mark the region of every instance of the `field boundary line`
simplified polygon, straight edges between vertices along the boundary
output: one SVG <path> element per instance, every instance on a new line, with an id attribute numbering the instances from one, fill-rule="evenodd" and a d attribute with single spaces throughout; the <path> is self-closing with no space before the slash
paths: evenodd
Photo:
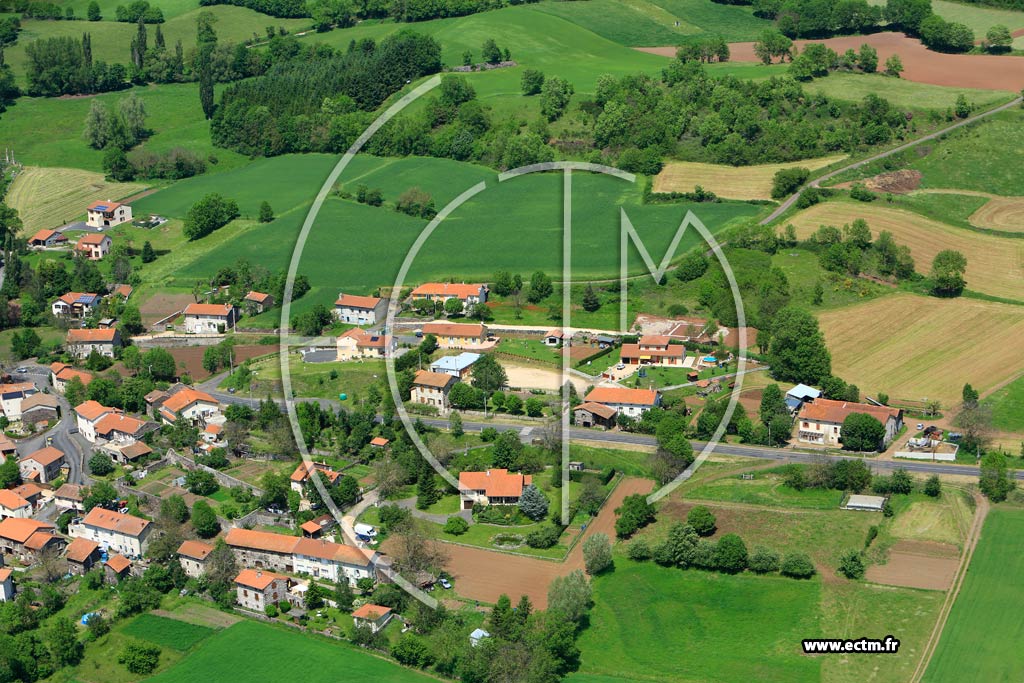
<path id="1" fill-rule="evenodd" d="M 961 589 L 972 558 L 981 534 L 982 528 L 990 508 L 988 501 L 981 495 L 975 492 L 975 498 L 977 505 L 970 535 L 965 542 L 965 549 L 953 584 L 948 592 L 939 614 L 937 621 L 928 640 L 925 645 L 921 658 L 911 678 L 911 683 L 920 683 L 936 650 L 950 613 Z"/>

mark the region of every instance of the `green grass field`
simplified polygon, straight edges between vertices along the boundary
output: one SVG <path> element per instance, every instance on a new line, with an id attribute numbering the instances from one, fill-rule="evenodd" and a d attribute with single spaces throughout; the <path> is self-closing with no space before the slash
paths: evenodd
<path id="1" fill-rule="evenodd" d="M 932 11 L 948 21 L 966 24 L 973 30 L 976 41 L 983 40 L 988 29 L 995 25 L 1000 24 L 1007 26 L 1011 31 L 1024 27 L 1024 12 L 998 9 L 971 2 L 958 2 L 947 0 L 932 0 L 931 5 Z M 869 0 L 870 4 L 882 6 L 886 4 L 885 0 Z"/>
<path id="2" fill-rule="evenodd" d="M 22 21 L 22 30 L 15 45 L 5 50 L 5 58 L 21 81 L 25 83 L 26 45 L 37 39 L 68 36 L 80 41 L 83 32 L 92 36 L 93 58 L 98 61 L 127 64 L 130 60 L 130 42 L 137 29 L 135 24 L 114 21 L 114 12 L 112 7 L 100 22 L 70 21 L 55 21 L 28 19 Z M 201 12 L 210 12 L 217 19 L 214 26 L 219 41 L 236 43 L 253 38 L 254 34 L 264 37 L 266 26 L 283 26 L 290 32 L 297 32 L 309 27 L 310 19 L 282 19 L 269 16 L 247 8 L 224 5 L 217 5 L 200 8 L 195 0 L 190 0 L 188 10 L 168 19 L 161 27 L 168 49 L 172 50 L 180 39 L 186 52 L 195 46 L 196 19 Z M 154 44 L 155 25 L 147 25 L 148 44 Z M 79 16 L 84 18 L 84 10 L 75 9 Z M 172 0 L 172 3 L 183 3 L 183 0 Z"/>
<path id="3" fill-rule="evenodd" d="M 686 498 L 691 499 L 741 503 L 777 507 L 832 510 L 839 506 L 843 497 L 843 492 L 826 489 L 809 489 L 798 491 L 783 484 L 781 474 L 773 472 L 756 472 L 753 480 L 742 480 L 738 476 L 719 479 L 687 491 Z"/>
<path id="4" fill-rule="evenodd" d="M 7 204 L 18 211 L 23 223 L 23 233 L 27 238 L 40 228 L 54 228 L 65 224 L 77 218 L 84 219 L 86 215 L 86 207 L 94 200 L 122 200 L 144 189 L 146 185 L 139 183 L 120 183 L 107 181 L 102 174 L 68 168 L 26 167 L 20 172 L 10 187 L 5 198 Z"/>
<path id="5" fill-rule="evenodd" d="M 1017 681 L 1024 679 L 1024 660 L 1014 654 L 1024 629 L 1024 616 L 1018 608 L 1024 586 L 1024 556 L 1018 551 L 1017 544 L 1024 531 L 1024 509 L 993 508 L 989 513 L 962 588 L 951 611 L 941 639 L 923 679 L 929 683 L 966 680 Z"/>
<path id="6" fill-rule="evenodd" d="M 803 84 L 806 91 L 819 92 L 831 98 L 850 101 L 860 101 L 870 93 L 886 99 L 896 106 L 917 109 L 935 109 L 944 110 L 954 105 L 957 98 L 962 92 L 971 102 L 980 107 L 986 107 L 1012 99 L 1012 95 L 1001 91 L 957 88 L 918 83 L 889 77 L 879 74 L 836 73 Z"/>
<path id="7" fill-rule="evenodd" d="M 816 581 L 798 581 L 777 577 L 737 576 L 660 567 L 651 563 L 639 564 L 619 558 L 614 572 L 593 579 L 594 602 L 589 626 L 577 641 L 582 652 L 580 672 L 566 678 L 571 683 L 597 683 L 605 681 L 673 681 L 732 682 L 741 680 L 774 681 L 820 681 L 822 660 L 800 655 L 800 639 L 820 632 L 817 614 L 822 585 Z"/>
<path id="8" fill-rule="evenodd" d="M 325 683 L 338 680 L 339 671 L 344 671 L 343 677 L 350 680 L 373 680 L 382 683 L 406 683 L 434 680 L 429 677 L 386 660 L 362 652 L 352 647 L 253 621 L 242 621 L 207 639 L 199 648 L 173 668 L 150 679 L 155 683 L 190 683 L 198 679 L 228 683 L 278 683 L 283 680 L 300 680 L 310 683 Z"/>
<path id="9" fill-rule="evenodd" d="M 161 647 L 165 647 L 184 652 L 215 633 L 214 629 L 147 613 L 141 615 L 127 624 L 122 631 L 127 635 L 149 641 Z"/>
<path id="10" fill-rule="evenodd" d="M 385 202 L 393 202 L 398 194 L 415 184 L 432 192 L 438 209 L 471 184 L 486 178 L 489 187 L 450 215 L 436 230 L 417 255 L 407 278 L 408 283 L 437 278 L 488 279 L 502 267 L 525 275 L 541 268 L 556 278 L 561 272 L 562 177 L 554 174 L 535 174 L 497 184 L 492 170 L 451 161 L 425 158 L 383 159 L 368 157 L 356 160 L 348 169 L 342 187 L 351 191 L 360 183 L 384 189 Z M 319 174 L 326 174 L 331 158 L 323 156 L 285 156 L 261 161 L 238 171 L 191 179 L 140 200 L 138 210 L 176 215 L 203 193 L 216 191 L 239 200 L 243 213 L 253 210 L 257 201 L 267 199 L 278 214 L 299 202 L 296 207 L 273 222 L 246 228 L 230 226 L 174 254 L 174 271 L 162 271 L 165 286 L 191 287 L 191 283 L 242 257 L 273 270 L 283 269 L 290 259 L 298 229 L 305 218 L 304 199 L 316 193 Z M 379 286 L 391 286 L 405 256 L 426 223 L 386 207 L 376 208 L 331 196 L 323 206 L 305 248 L 300 271 L 307 275 L 314 289 L 296 304 L 297 309 L 334 301 L 339 291 L 369 293 Z M 738 203 L 642 205 L 639 187 L 611 177 L 579 173 L 573 179 L 574 205 L 573 277 L 587 279 L 616 276 L 619 265 L 619 207 L 625 208 L 648 250 L 659 262 L 687 210 L 692 209 L 713 233 L 722 230 L 731 220 L 759 213 L 760 207 Z M 228 231 L 231 249 L 210 249 L 203 243 Z M 676 253 L 680 254 L 699 243 L 696 231 L 687 231 Z M 295 187 L 281 189 L 277 179 L 288 176 L 306 179 Z M 644 266 L 635 250 L 631 252 L 630 269 L 638 273 Z"/>
<path id="11" fill-rule="evenodd" d="M 987 397 L 984 401 L 991 409 L 993 426 L 999 429 L 1012 432 L 1024 433 L 1024 375 Z"/>
<path id="12" fill-rule="evenodd" d="M 91 171 L 102 171 L 103 151 L 89 148 L 81 136 L 84 120 L 94 97 L 66 98 L 32 98 L 22 97 L 4 113 L 0 124 L 19 161 L 27 166 L 47 166 L 79 168 Z M 193 83 L 137 87 L 132 89 L 142 100 L 148 113 L 147 125 L 154 133 L 140 148 L 163 151 L 176 147 L 185 147 L 203 156 L 214 154 L 219 162 L 208 166 L 208 173 L 236 166 L 247 161 L 242 155 L 212 146 L 209 133 L 209 124 L 203 116 L 199 103 L 198 86 Z M 112 109 L 128 92 L 118 92 L 94 96 Z"/>

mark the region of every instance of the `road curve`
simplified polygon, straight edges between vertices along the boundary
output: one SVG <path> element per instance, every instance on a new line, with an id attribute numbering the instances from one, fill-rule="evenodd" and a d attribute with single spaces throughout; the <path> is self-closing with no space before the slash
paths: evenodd
<path id="1" fill-rule="evenodd" d="M 774 221 L 792 206 L 799 198 L 806 187 L 820 187 L 820 183 L 830 179 L 841 173 L 854 169 L 898 153 L 924 142 L 938 138 L 953 130 L 971 124 L 994 114 L 1021 104 L 1022 98 L 1018 97 L 1011 101 L 999 106 L 964 119 L 944 128 L 870 157 L 829 172 L 812 180 L 808 185 L 802 188 L 788 198 L 768 216 L 759 223 L 764 226 Z"/>

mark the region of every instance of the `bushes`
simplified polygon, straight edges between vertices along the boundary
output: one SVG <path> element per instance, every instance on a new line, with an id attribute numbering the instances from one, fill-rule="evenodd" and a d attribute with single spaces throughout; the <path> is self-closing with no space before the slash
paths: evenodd
<path id="1" fill-rule="evenodd" d="M 790 553 L 785 556 L 780 567 L 781 574 L 794 578 L 803 579 L 812 577 L 816 572 L 814 565 L 808 556 L 803 553 Z"/>
<path id="2" fill-rule="evenodd" d="M 653 506 L 648 503 L 645 496 L 638 493 L 625 497 L 621 506 L 615 511 L 618 516 L 615 523 L 616 535 L 620 538 L 627 538 L 651 522 L 655 520 L 655 512 Z"/>
<path id="3" fill-rule="evenodd" d="M 118 657 L 118 662 L 124 665 L 130 673 L 141 675 L 148 675 L 156 669 L 161 651 L 159 647 L 135 641 L 127 644 Z"/>
<path id="4" fill-rule="evenodd" d="M 233 200 L 223 198 L 219 193 L 210 193 L 200 200 L 187 211 L 182 232 L 191 241 L 199 239 L 222 227 L 240 215 L 237 203 Z"/>
<path id="5" fill-rule="evenodd" d="M 760 547 L 755 549 L 754 553 L 749 557 L 748 564 L 749 569 L 758 574 L 765 574 L 778 571 L 780 567 L 780 557 L 776 552 L 766 548 Z"/>
<path id="6" fill-rule="evenodd" d="M 639 538 L 628 545 L 627 554 L 630 559 L 636 561 L 645 561 L 651 559 L 652 555 L 652 551 L 649 545 L 645 539 Z"/>
<path id="7" fill-rule="evenodd" d="M 806 168 L 800 167 L 795 168 L 781 169 L 774 175 L 771 193 L 772 199 L 782 199 L 792 194 L 801 186 L 806 182 L 810 175 L 810 171 Z"/>
<path id="8" fill-rule="evenodd" d="M 443 528 L 444 533 L 455 536 L 461 535 L 467 532 L 469 528 L 469 524 L 461 517 L 457 516 L 453 516 L 448 518 Z"/>
<path id="9" fill-rule="evenodd" d="M 851 549 L 842 555 L 838 568 L 839 573 L 849 579 L 858 579 L 863 578 L 865 571 L 865 567 L 862 556 L 860 551 Z"/>
<path id="10" fill-rule="evenodd" d="M 706 506 L 696 506 L 689 511 L 687 518 L 687 523 L 701 536 L 710 536 L 716 531 L 716 518 Z"/>
<path id="11" fill-rule="evenodd" d="M 543 549 L 550 548 L 556 545 L 562 533 L 562 528 L 554 524 L 548 524 L 528 534 L 526 538 L 526 543 L 529 547 L 537 549 Z"/>
<path id="12" fill-rule="evenodd" d="M 587 573 L 591 575 L 596 575 L 606 570 L 611 567 L 613 563 L 611 547 L 608 536 L 602 533 L 596 533 L 587 538 L 583 542 L 582 549 Z"/>

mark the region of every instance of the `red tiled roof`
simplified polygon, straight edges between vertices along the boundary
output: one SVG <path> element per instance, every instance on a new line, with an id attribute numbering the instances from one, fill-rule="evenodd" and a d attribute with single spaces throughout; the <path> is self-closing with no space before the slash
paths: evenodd
<path id="1" fill-rule="evenodd" d="M 131 562 L 128 558 L 121 554 L 117 554 L 109 558 L 104 564 L 112 569 L 115 573 L 120 574 L 130 568 Z"/>
<path id="2" fill-rule="evenodd" d="M 306 532 L 312 534 L 318 533 L 322 531 L 322 527 L 317 523 L 311 520 L 304 523 L 299 527 Z"/>
<path id="3" fill-rule="evenodd" d="M 231 528 L 225 536 L 225 542 L 230 546 L 280 554 L 298 554 L 322 559 L 338 561 L 360 566 L 370 565 L 369 557 L 358 548 L 323 540 L 303 538 L 240 528 Z"/>
<path id="4" fill-rule="evenodd" d="M 266 571 L 251 569 L 244 569 L 235 579 L 235 583 L 261 591 L 265 590 L 269 586 L 276 580 L 282 580 L 287 581 L 287 577 L 285 576 Z"/>
<path id="5" fill-rule="evenodd" d="M 78 246 L 87 245 L 101 245 L 104 240 L 110 240 L 109 236 L 101 233 L 90 233 L 85 235 L 78 240 Z"/>
<path id="6" fill-rule="evenodd" d="M 114 412 L 117 409 L 106 407 L 94 400 L 88 400 L 75 407 L 75 412 L 85 420 L 92 422 L 96 420 L 106 413 Z"/>
<path id="7" fill-rule="evenodd" d="M 586 402 L 577 406 L 574 410 L 583 410 L 608 420 L 616 415 L 615 409 L 603 404 L 592 402 Z"/>
<path id="8" fill-rule="evenodd" d="M 889 417 L 898 418 L 901 411 L 896 408 L 818 398 L 812 403 L 805 403 L 799 412 L 799 419 L 825 422 L 842 423 L 849 414 L 859 413 L 872 415 L 884 425 Z"/>
<path id="9" fill-rule="evenodd" d="M 197 402 L 204 402 L 219 406 L 219 401 L 208 394 L 190 387 L 188 387 L 175 393 L 163 403 L 162 407 L 167 409 L 173 413 L 176 413 L 184 409 Z"/>
<path id="10" fill-rule="evenodd" d="M 71 329 L 67 331 L 66 343 L 109 343 L 113 342 L 118 334 L 118 330 L 114 328 L 90 329 Z"/>
<path id="11" fill-rule="evenodd" d="M 36 551 L 41 550 L 47 546 L 50 542 L 62 540 L 51 532 L 40 530 L 31 534 L 24 544 L 27 549 Z"/>
<path id="12" fill-rule="evenodd" d="M 52 446 L 47 446 L 30 454 L 25 456 L 24 460 L 32 460 L 44 466 L 44 467 L 64 458 L 64 453 L 58 449 Z"/>
<path id="13" fill-rule="evenodd" d="M 27 518 L 8 518 L 0 522 L 0 537 L 20 543 L 26 542 L 32 535 L 38 531 L 46 529 L 53 530 L 55 527 L 51 524 Z"/>
<path id="14" fill-rule="evenodd" d="M 336 301 L 334 306 L 339 307 L 356 308 L 372 310 L 383 300 L 377 297 L 346 294 L 342 293 Z"/>
<path id="15" fill-rule="evenodd" d="M 59 233 L 53 230 L 45 229 L 41 229 L 30 238 L 30 242 L 39 241 L 44 242 L 56 235 L 59 240 L 66 240 L 66 237 L 61 233 Z"/>
<path id="16" fill-rule="evenodd" d="M 225 542 L 230 546 L 277 553 L 288 554 L 293 552 L 298 537 L 240 528 L 231 528 L 225 536 Z"/>
<path id="17" fill-rule="evenodd" d="M 44 489 L 34 483 L 28 482 L 29 483 L 24 483 L 12 489 L 18 495 L 27 500 L 40 495 Z"/>
<path id="18" fill-rule="evenodd" d="M 232 306 L 225 304 L 210 304 L 190 303 L 183 311 L 186 316 L 190 315 L 205 316 L 218 316 L 225 317 L 229 316 L 232 310 Z"/>
<path id="19" fill-rule="evenodd" d="M 183 556 L 199 560 L 204 560 L 211 553 L 214 548 L 212 545 L 194 540 L 186 540 L 181 544 L 177 550 L 178 555 L 183 555 Z"/>
<path id="20" fill-rule="evenodd" d="M 560 339 L 564 338 L 566 335 L 564 331 L 560 329 L 556 328 L 552 329 L 545 333 L 544 338 L 553 337 Z"/>
<path id="21" fill-rule="evenodd" d="M 0 489 L 0 506 L 9 510 L 15 510 L 23 507 L 30 506 L 29 502 L 14 492 L 8 489 Z"/>
<path id="22" fill-rule="evenodd" d="M 249 291 L 243 299 L 251 301 L 262 304 L 269 298 L 270 294 L 253 291 Z"/>
<path id="23" fill-rule="evenodd" d="M 13 570 L 9 568 L 2 568 L 0 571 L 0 582 L 6 582 L 12 576 Z"/>
<path id="24" fill-rule="evenodd" d="M 62 498 L 79 502 L 83 500 L 82 490 L 83 486 L 66 482 L 53 493 L 56 498 Z"/>
<path id="25" fill-rule="evenodd" d="M 432 334 L 436 336 L 449 337 L 459 337 L 476 338 L 483 337 L 487 331 L 483 324 L 471 324 L 449 323 L 434 322 L 423 325 L 423 334 Z"/>
<path id="26" fill-rule="evenodd" d="M 425 370 L 420 370 L 415 373 L 414 385 L 418 385 L 442 389 L 458 381 L 457 377 L 444 373 L 437 373 Z"/>
<path id="27" fill-rule="evenodd" d="M 85 562 L 91 555 L 99 549 L 99 544 L 93 541 L 81 537 L 72 539 L 66 550 L 66 559 L 70 561 L 81 563 Z"/>
<path id="28" fill-rule="evenodd" d="M 387 607 L 366 603 L 351 613 L 352 618 L 364 619 L 375 621 L 391 613 L 391 609 Z"/>
<path id="29" fill-rule="evenodd" d="M 98 200 L 90 204 L 87 208 L 89 210 L 97 210 L 97 208 L 101 206 L 105 207 L 104 211 L 111 212 L 119 208 L 122 204 L 118 202 Z"/>
<path id="30" fill-rule="evenodd" d="M 489 497 L 517 497 L 521 496 L 523 489 L 532 483 L 532 475 L 511 474 L 505 469 L 491 469 L 483 472 L 461 472 L 459 478 L 460 489 L 467 489 L 476 491 L 481 490 Z"/>
<path id="31" fill-rule="evenodd" d="M 644 389 L 635 389 L 615 387 L 596 387 L 585 397 L 585 401 L 609 404 L 631 404 L 652 406 L 656 403 L 658 392 L 654 390 Z"/>
<path id="32" fill-rule="evenodd" d="M 134 290 L 132 286 L 125 284 L 121 284 L 114 288 L 112 292 L 113 294 L 118 295 L 126 299 L 130 297 Z"/>
<path id="33" fill-rule="evenodd" d="M 373 446 L 382 447 L 387 445 L 391 442 L 389 440 L 383 437 L 377 437 L 372 438 L 369 445 Z"/>
<path id="34" fill-rule="evenodd" d="M 425 283 L 415 288 L 411 294 L 411 298 L 439 296 L 448 297 L 457 297 L 461 299 L 465 299 L 471 296 L 478 296 L 481 289 L 485 286 L 481 284 L 447 283 Z"/>
<path id="35" fill-rule="evenodd" d="M 665 346 L 669 344 L 671 339 L 668 335 L 651 335 L 644 335 L 639 338 L 639 344 L 643 346 Z"/>
<path id="36" fill-rule="evenodd" d="M 95 425 L 95 429 L 96 433 L 104 436 L 113 431 L 117 431 L 129 435 L 135 435 L 139 433 L 145 425 L 144 421 L 119 413 L 111 413 L 102 417 Z"/>
<path id="37" fill-rule="evenodd" d="M 664 348 L 644 349 L 640 348 L 640 344 L 623 344 L 620 351 L 620 356 L 624 361 L 629 359 L 646 357 L 655 358 L 682 358 L 686 355 L 684 346 L 676 344 L 668 346 Z"/>
<path id="38" fill-rule="evenodd" d="M 134 537 L 140 536 L 151 523 L 147 520 L 127 514 L 124 514 L 98 507 L 93 507 L 83 520 L 83 524 Z"/>

